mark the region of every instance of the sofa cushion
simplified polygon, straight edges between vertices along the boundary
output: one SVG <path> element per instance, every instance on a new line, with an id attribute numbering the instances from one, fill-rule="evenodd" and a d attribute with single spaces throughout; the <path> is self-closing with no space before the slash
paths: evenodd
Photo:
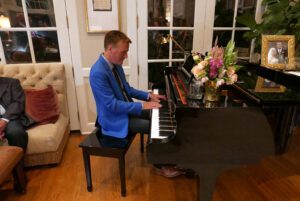
<path id="1" fill-rule="evenodd" d="M 55 123 L 57 120 L 59 116 L 60 111 L 59 108 L 58 98 L 56 93 L 52 86 L 48 86 L 47 88 L 41 89 L 25 89 L 26 103 L 25 111 L 28 116 L 40 125 L 50 123 Z"/>
<path id="2" fill-rule="evenodd" d="M 60 114 L 58 120 L 53 124 L 46 124 L 31 128 L 27 130 L 29 139 L 26 154 L 32 154 L 39 153 L 52 152 L 57 150 L 59 145 L 60 144 L 65 132 L 68 125 L 68 120 L 64 115 Z"/>

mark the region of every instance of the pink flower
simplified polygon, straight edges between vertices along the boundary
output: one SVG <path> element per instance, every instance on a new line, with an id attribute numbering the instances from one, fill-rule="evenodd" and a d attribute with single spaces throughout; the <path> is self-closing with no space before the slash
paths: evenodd
<path id="1" fill-rule="evenodd" d="M 223 48 L 216 46 L 212 48 L 211 55 L 213 59 L 219 59 L 219 60 L 223 59 L 224 52 Z"/>
<path id="2" fill-rule="evenodd" d="M 227 72 L 226 72 L 229 78 L 231 76 L 235 73 L 235 68 L 233 67 L 228 67 L 227 70 Z"/>
<path id="3" fill-rule="evenodd" d="M 193 59 L 196 64 L 197 65 L 193 67 L 192 72 L 197 80 L 201 80 L 202 84 L 210 80 L 214 85 L 218 87 L 224 84 L 232 84 L 237 81 L 237 77 L 236 72 L 239 68 L 239 66 L 235 65 L 236 61 L 236 54 L 237 54 L 234 50 L 234 42 L 229 41 L 225 50 L 221 47 L 215 46 L 212 49 L 208 54 L 202 61 L 200 54 L 193 54 Z"/>
<path id="4" fill-rule="evenodd" d="M 210 65 L 211 66 L 215 66 L 213 67 L 219 68 L 223 66 L 223 60 L 221 59 L 210 59 L 209 63 Z"/>
<path id="5" fill-rule="evenodd" d="M 209 77 L 213 79 L 216 78 L 218 70 L 217 67 L 211 65 L 209 71 Z"/>
<path id="6" fill-rule="evenodd" d="M 232 74 L 234 75 L 230 76 L 226 83 L 227 84 L 232 84 L 236 82 L 238 78 L 237 74 Z"/>

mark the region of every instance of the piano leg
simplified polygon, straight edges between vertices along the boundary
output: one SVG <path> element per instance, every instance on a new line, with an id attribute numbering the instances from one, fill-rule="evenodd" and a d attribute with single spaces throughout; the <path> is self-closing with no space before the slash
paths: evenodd
<path id="1" fill-rule="evenodd" d="M 265 108 L 265 113 L 268 118 L 271 125 L 274 133 L 275 149 L 276 154 L 282 154 L 286 152 L 288 148 L 289 142 L 292 136 L 294 126 L 295 126 L 296 121 L 297 117 L 299 114 L 299 107 L 297 106 L 284 106 L 286 107 L 274 108 Z"/>
<path id="2" fill-rule="evenodd" d="M 298 113 L 298 106 L 290 106 L 286 108 L 284 108 L 281 124 L 281 129 L 277 131 L 276 130 L 276 135 L 277 135 L 279 139 L 277 153 L 281 154 L 287 151 L 290 139 L 292 137 L 293 129 L 295 125 L 296 120 Z"/>
<path id="3" fill-rule="evenodd" d="M 222 164 L 218 163 L 220 164 L 203 164 L 199 165 L 189 164 L 184 164 L 186 165 L 180 164 L 183 166 L 188 167 L 196 171 L 197 175 L 198 196 L 198 201 L 212 201 L 214 191 L 216 182 L 219 175 L 226 170 L 230 169 L 234 167 L 238 166 L 238 164 Z"/>

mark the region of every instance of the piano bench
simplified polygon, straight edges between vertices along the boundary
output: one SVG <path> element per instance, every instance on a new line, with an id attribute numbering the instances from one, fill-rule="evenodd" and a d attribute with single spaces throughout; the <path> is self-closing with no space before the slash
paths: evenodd
<path id="1" fill-rule="evenodd" d="M 82 148 L 83 157 L 86 176 L 87 184 L 87 189 L 90 193 L 92 190 L 92 178 L 91 176 L 90 155 L 106 157 L 115 158 L 119 159 L 119 171 L 121 182 L 121 195 L 126 196 L 125 168 L 125 155 L 127 151 L 132 143 L 136 134 L 128 134 L 128 138 L 120 139 L 102 135 L 101 130 L 97 128 L 79 144 L 79 147 Z M 143 134 L 141 134 L 141 151 L 143 154 L 144 148 L 144 141 Z"/>

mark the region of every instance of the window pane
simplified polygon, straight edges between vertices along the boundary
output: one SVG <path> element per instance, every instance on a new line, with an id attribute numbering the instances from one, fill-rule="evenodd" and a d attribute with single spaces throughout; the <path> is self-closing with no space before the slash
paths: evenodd
<path id="1" fill-rule="evenodd" d="M 192 50 L 193 40 L 193 31 L 183 30 L 179 30 L 177 31 L 173 31 L 173 37 L 175 41 L 186 51 L 190 51 Z M 172 58 L 184 58 L 184 53 L 182 49 L 174 42 L 173 43 L 173 47 Z"/>
<path id="2" fill-rule="evenodd" d="M 8 18 L 9 22 L 9 25 L 6 24 L 5 26 L 1 25 L 0 26 L 4 28 L 17 27 L 25 27 L 25 22 L 23 10 L 22 6 L 22 2 L 20 1 L 16 3 L 15 1 L 0 0 L 0 12 L 3 16 Z"/>
<path id="3" fill-rule="evenodd" d="M 213 38 L 212 45 L 214 45 L 216 38 L 217 36 L 218 38 L 218 46 L 226 47 L 228 42 L 231 40 L 232 31 L 214 31 L 213 34 Z"/>
<path id="4" fill-rule="evenodd" d="M 31 34 L 32 39 L 33 43 L 36 60 L 38 62 L 55 62 L 60 61 L 60 54 L 59 50 L 57 34 L 56 31 L 32 31 Z"/>
<path id="5" fill-rule="evenodd" d="M 51 0 L 27 0 L 26 6 L 27 6 L 29 21 L 30 26 L 33 27 L 55 27 L 56 25 L 54 11 L 53 5 L 53 1 Z"/>
<path id="6" fill-rule="evenodd" d="M 16 63 L 31 63 L 32 61 L 30 52 L 28 42 L 27 32 L 19 31 L 21 32 L 2 32 L 4 31 L 0 32 L 0 33 L 5 55 L 6 61 L 7 64 Z"/>
<path id="7" fill-rule="evenodd" d="M 232 27 L 233 25 L 234 8 L 235 4 L 235 0 L 218 0 L 216 1 L 215 12 L 215 16 L 214 27 Z"/>
<path id="8" fill-rule="evenodd" d="M 149 63 L 148 66 L 148 86 L 150 90 L 153 86 L 158 87 L 163 87 L 165 84 L 163 68 L 169 65 L 168 64 L 168 63 L 163 62 L 165 63 Z"/>
<path id="9" fill-rule="evenodd" d="M 180 27 L 193 27 L 194 25 L 194 20 L 195 4 L 195 0 L 174 0 L 173 20 L 173 26 Z"/>
<path id="10" fill-rule="evenodd" d="M 159 26 L 163 27 L 170 26 L 171 4 L 171 0 L 148 0 L 148 26 Z"/>
<path id="11" fill-rule="evenodd" d="M 256 6 L 257 0 L 240 0 L 238 5 L 238 9 L 237 16 L 244 15 L 242 14 L 248 13 L 252 15 L 254 20 L 255 16 Z M 245 26 L 238 23 L 235 25 L 238 27 L 243 27 Z"/>
<path id="12" fill-rule="evenodd" d="M 183 66 L 183 62 L 172 62 L 172 66 L 174 67 Z"/>
<path id="13" fill-rule="evenodd" d="M 235 46 L 238 51 L 238 57 L 249 57 L 250 55 L 250 50 L 251 42 L 247 40 L 244 39 L 243 36 L 244 33 L 248 31 L 236 31 L 235 34 Z"/>
<path id="14" fill-rule="evenodd" d="M 150 31 L 148 31 L 148 58 L 151 59 L 168 59 L 169 57 L 169 42 L 166 41 L 166 39 L 169 33 L 169 31 L 156 30 Z M 164 43 L 165 42 L 167 43 Z"/>

